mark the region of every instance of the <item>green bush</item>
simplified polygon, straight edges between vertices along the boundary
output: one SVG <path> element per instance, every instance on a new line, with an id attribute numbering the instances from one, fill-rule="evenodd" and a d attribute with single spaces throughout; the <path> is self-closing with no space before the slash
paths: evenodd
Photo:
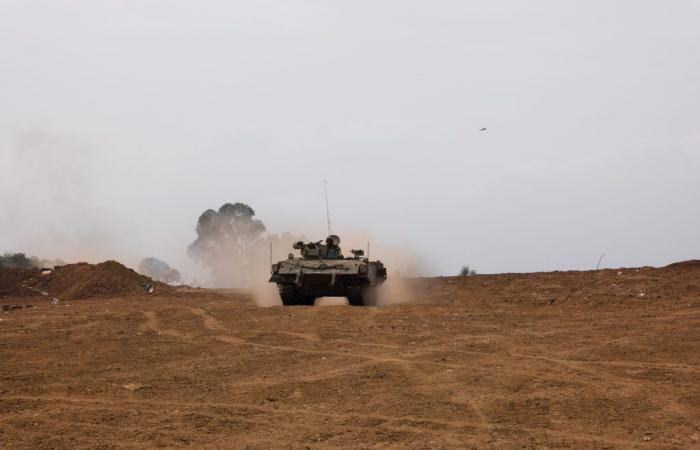
<path id="1" fill-rule="evenodd" d="M 31 258 L 27 257 L 24 253 L 19 252 L 17 253 L 5 253 L 0 256 L 0 267 L 17 268 L 30 268 L 37 267 L 38 260 L 35 258 Z"/>
<path id="2" fill-rule="evenodd" d="M 477 274 L 476 270 L 470 269 L 470 266 L 468 265 L 463 265 L 459 273 L 460 276 L 468 276 L 475 275 Z"/>

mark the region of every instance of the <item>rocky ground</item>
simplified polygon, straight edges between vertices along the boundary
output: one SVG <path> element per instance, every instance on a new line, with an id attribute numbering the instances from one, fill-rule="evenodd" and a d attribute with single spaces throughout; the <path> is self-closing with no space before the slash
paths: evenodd
<path id="1" fill-rule="evenodd" d="M 0 311 L 0 448 L 126 448 L 130 447 L 293 448 L 700 448 L 700 270 L 689 263 L 678 267 L 417 279 L 410 282 L 410 304 L 360 308 L 343 306 L 257 308 L 246 293 L 187 289 L 51 302 L 51 296 L 5 296 L 0 305 L 33 306 Z"/>

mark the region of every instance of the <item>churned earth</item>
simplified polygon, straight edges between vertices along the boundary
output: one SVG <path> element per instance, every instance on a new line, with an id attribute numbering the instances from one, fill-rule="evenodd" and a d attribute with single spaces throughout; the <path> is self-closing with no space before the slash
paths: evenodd
<path id="1" fill-rule="evenodd" d="M 267 449 L 272 448 L 451 448 L 700 448 L 700 270 L 690 263 L 673 267 L 419 279 L 409 281 L 412 304 L 366 307 L 332 306 L 259 308 L 246 293 L 188 289 L 118 297 L 62 300 L 54 306 L 46 296 L 0 299 L 1 305 L 32 306 L 0 312 L 0 448 L 105 448 L 166 447 Z"/>

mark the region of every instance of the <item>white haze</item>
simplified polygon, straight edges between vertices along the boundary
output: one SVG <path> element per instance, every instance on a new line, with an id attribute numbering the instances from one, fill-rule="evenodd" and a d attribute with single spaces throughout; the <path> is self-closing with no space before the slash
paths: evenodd
<path id="1" fill-rule="evenodd" d="M 206 276 L 186 255 L 199 214 L 213 205 L 239 201 L 251 204 L 270 231 L 323 239 L 326 229 L 322 179 L 329 182 L 333 231 L 371 235 L 379 258 L 383 248 L 402 248 L 418 255 L 426 274 L 455 274 L 464 263 L 482 272 L 589 269 L 604 252 L 603 267 L 653 265 L 700 257 L 700 26 L 700 3 L 696 0 L 644 1 L 353 1 L 16 1 L 0 0 L 0 251 L 21 251 L 47 258 L 99 260 L 114 258 L 135 267 L 143 256 L 156 256 L 182 271 L 189 280 Z"/>

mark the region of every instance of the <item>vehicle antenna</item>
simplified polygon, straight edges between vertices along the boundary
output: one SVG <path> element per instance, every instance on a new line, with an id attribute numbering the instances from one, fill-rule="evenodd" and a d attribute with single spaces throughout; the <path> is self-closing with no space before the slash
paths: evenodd
<path id="1" fill-rule="evenodd" d="M 324 180 L 324 189 L 326 205 L 327 219 L 327 221 L 328 235 L 332 235 L 332 229 L 330 216 L 329 205 L 328 197 L 327 182 L 328 181 Z"/>

